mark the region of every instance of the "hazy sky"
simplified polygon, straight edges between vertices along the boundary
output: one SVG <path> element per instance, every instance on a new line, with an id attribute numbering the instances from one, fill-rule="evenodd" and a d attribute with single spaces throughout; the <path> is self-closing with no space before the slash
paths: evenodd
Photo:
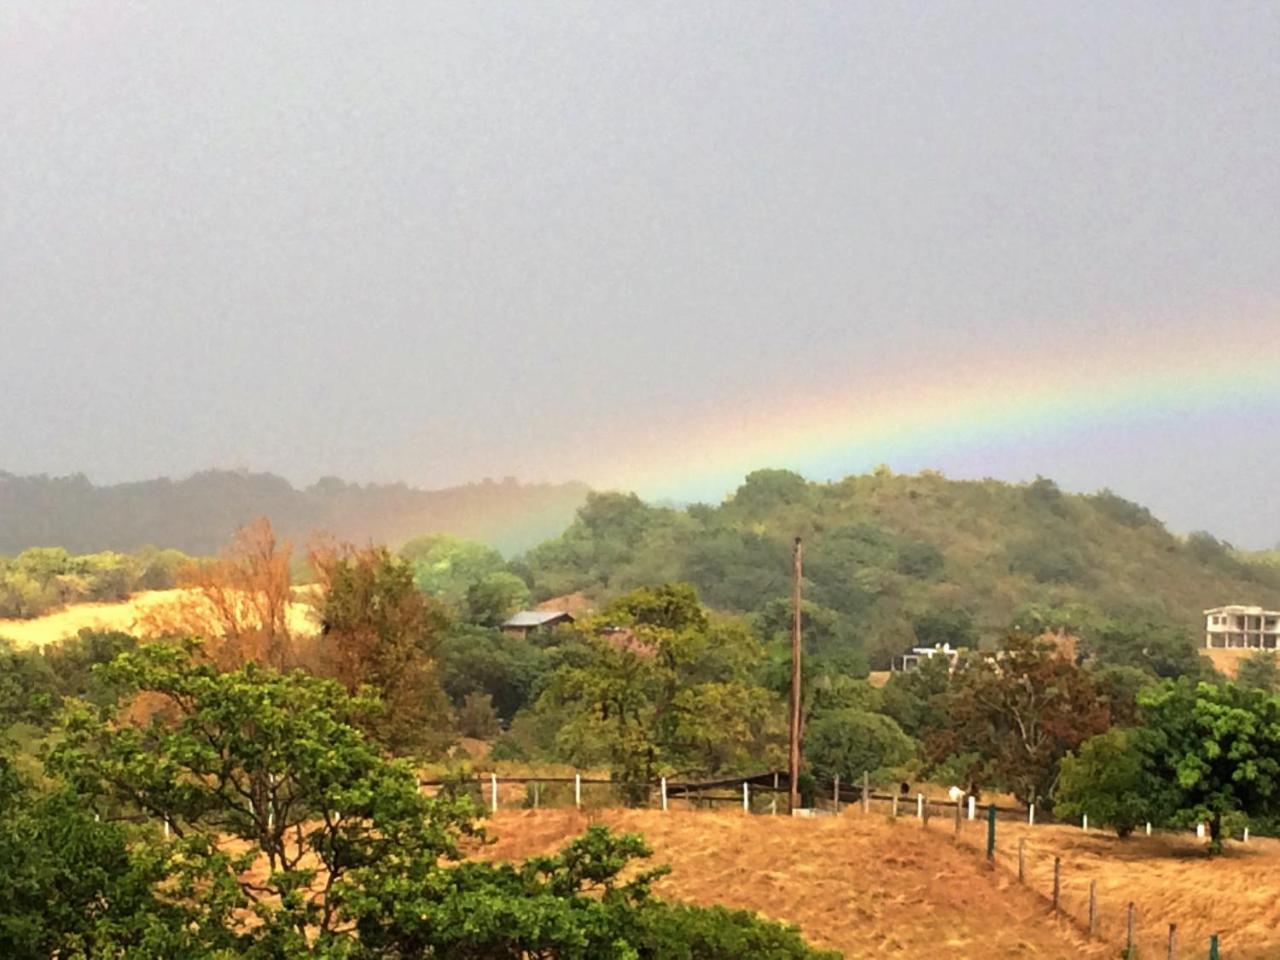
<path id="1" fill-rule="evenodd" d="M 4 0 L 0 23 L 0 470 L 86 474 L 100 482 L 247 465 L 308 482 L 323 474 L 435 486 L 493 475 L 627 485 L 612 451 L 678 449 L 686 425 L 760 415 L 781 399 L 899 381 L 905 393 L 940 369 L 994 365 L 1032 380 L 1049 365 L 1090 363 L 1194 339 L 1274 390 L 1248 403 L 1074 426 L 915 453 L 892 465 L 1018 479 L 1044 472 L 1076 490 L 1111 485 L 1184 529 L 1206 527 L 1243 544 L 1268 545 L 1280 537 L 1280 3 L 693 3 L 155 2 Z M 828 450 L 824 470 L 860 470 L 884 459 L 874 447 Z"/>

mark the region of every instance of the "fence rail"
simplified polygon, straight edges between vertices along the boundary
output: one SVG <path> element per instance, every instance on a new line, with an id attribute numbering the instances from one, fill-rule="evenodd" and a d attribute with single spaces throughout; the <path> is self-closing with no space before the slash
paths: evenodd
<path id="1" fill-rule="evenodd" d="M 1100 894 L 1097 879 L 1086 868 L 1028 839 L 1038 825 L 1075 826 L 1087 830 L 1087 823 L 1069 823 L 1029 807 L 979 803 L 968 797 L 955 801 L 897 789 L 889 791 L 872 786 L 865 774 L 862 782 L 818 781 L 808 815 L 832 815 L 855 807 L 866 814 L 920 821 L 925 828 L 940 821 L 953 835 L 957 845 L 985 858 L 993 868 L 1004 870 L 1044 900 L 1048 911 L 1074 926 L 1083 936 L 1120 947 L 1122 956 L 1189 960 L 1203 955 L 1198 944 L 1185 943 L 1179 953 L 1180 925 L 1162 920 L 1152 923 L 1140 914 L 1135 903 L 1106 889 Z M 772 771 L 754 775 L 701 780 L 669 778 L 630 783 L 597 776 L 510 776 L 486 772 L 462 779 L 437 778 L 420 781 L 424 789 L 460 788 L 472 790 L 487 808 L 572 806 L 597 808 L 615 806 L 670 808 L 676 802 L 694 810 L 730 806 L 755 814 L 785 814 L 789 784 L 786 772 Z M 502 788 L 523 787 L 516 795 Z M 1158 831 L 1148 824 L 1147 834 Z"/>

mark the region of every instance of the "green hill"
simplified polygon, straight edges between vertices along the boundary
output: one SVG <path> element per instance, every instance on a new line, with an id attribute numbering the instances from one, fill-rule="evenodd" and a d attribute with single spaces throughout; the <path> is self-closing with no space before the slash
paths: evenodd
<path id="1" fill-rule="evenodd" d="M 1047 478 L 1019 486 L 995 481 L 954 481 L 933 472 L 897 476 L 885 469 L 823 485 L 784 471 L 757 471 L 721 506 L 695 505 L 682 510 L 649 506 L 630 494 L 593 494 L 564 535 L 534 549 L 516 565 L 540 599 L 580 590 L 599 601 L 639 585 L 687 579 L 713 607 L 752 614 L 766 636 L 785 630 L 792 538 L 803 537 L 809 647 L 830 653 L 862 651 L 875 667 L 914 642 L 992 642 L 1010 628 L 1069 627 L 1086 636 L 1120 620 L 1170 627 L 1189 638 L 1199 631 L 1203 608 L 1226 603 L 1280 604 L 1280 568 L 1243 558 L 1207 533 L 1176 537 L 1145 509 L 1106 490 L 1092 495 L 1065 494 Z"/>

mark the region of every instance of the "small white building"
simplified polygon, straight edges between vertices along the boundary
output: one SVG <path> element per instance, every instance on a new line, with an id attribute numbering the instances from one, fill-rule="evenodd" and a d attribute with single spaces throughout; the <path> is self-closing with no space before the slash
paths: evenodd
<path id="1" fill-rule="evenodd" d="M 1266 610 L 1259 606 L 1228 605 L 1203 611 L 1206 619 L 1205 634 L 1205 647 L 1217 649 L 1280 649 L 1280 611 Z"/>
<path id="2" fill-rule="evenodd" d="M 891 672 L 907 672 L 917 669 L 922 661 L 931 659 L 936 656 L 946 657 L 953 670 L 961 652 L 959 648 L 953 648 L 947 643 L 926 647 L 914 647 L 908 652 L 902 655 L 893 657 L 891 664 Z"/>

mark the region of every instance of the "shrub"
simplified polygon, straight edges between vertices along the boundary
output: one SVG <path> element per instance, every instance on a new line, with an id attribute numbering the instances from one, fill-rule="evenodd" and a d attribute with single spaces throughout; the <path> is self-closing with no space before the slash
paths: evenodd
<path id="1" fill-rule="evenodd" d="M 500 724 L 492 703 L 492 697 L 486 693 L 471 692 L 467 695 L 462 706 L 458 711 L 458 724 L 461 735 L 465 737 L 487 740 L 497 736 L 500 731 Z"/>
<path id="2" fill-rule="evenodd" d="M 1144 756 L 1138 747 L 1139 731 L 1123 728 L 1114 728 L 1084 742 L 1077 753 L 1068 755 L 1063 759 L 1054 810 L 1060 815 L 1075 818 L 1087 814 L 1092 822 L 1114 828 L 1120 837 L 1127 837 L 1140 823 L 1158 818 L 1156 804 L 1161 791 L 1159 783 L 1146 769 Z"/>
<path id="3" fill-rule="evenodd" d="M 847 781 L 860 777 L 864 771 L 875 771 L 899 766 L 910 760 L 916 753 L 916 745 L 893 720 L 886 716 L 853 709 L 844 709 L 821 716 L 810 724 L 806 737 L 806 752 L 815 777 L 830 779 L 838 775 Z"/>

